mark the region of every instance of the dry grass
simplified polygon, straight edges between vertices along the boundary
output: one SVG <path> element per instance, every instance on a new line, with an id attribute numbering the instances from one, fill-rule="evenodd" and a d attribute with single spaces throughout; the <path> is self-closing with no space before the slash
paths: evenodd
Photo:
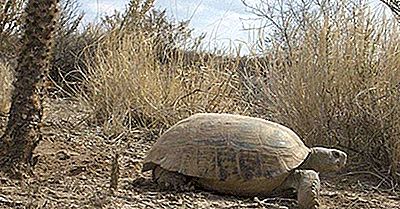
<path id="1" fill-rule="evenodd" d="M 186 32 L 157 16 L 147 19 L 146 15 L 153 1 L 133 0 L 125 18 L 106 19 L 107 25 L 97 25 L 77 36 L 81 38 L 67 47 L 60 41 L 60 49 L 66 49 L 59 56 L 62 66 L 70 66 L 74 69 L 61 69 L 78 76 L 76 92 L 69 97 L 51 98 L 44 103 L 46 112 L 41 130 L 44 137 L 35 151 L 39 159 L 34 169 L 35 178 L 17 182 L 0 173 L 1 184 L 0 207 L 53 208 L 104 208 L 172 208 L 176 207 L 205 208 L 235 208 L 297 207 L 296 200 L 284 198 L 253 199 L 213 194 L 206 191 L 185 192 L 161 191 L 151 179 L 151 173 L 141 173 L 142 160 L 155 141 L 158 135 L 175 122 L 196 112 L 225 112 L 246 114 L 269 119 L 283 123 L 292 128 L 310 145 L 321 145 L 339 147 L 349 152 L 352 171 L 336 175 L 329 181 L 322 175 L 321 204 L 323 208 L 395 208 L 399 206 L 398 188 L 390 184 L 393 177 L 399 180 L 400 144 L 400 82 L 399 27 L 392 22 L 378 16 L 374 17 L 361 7 L 345 4 L 353 1 L 344 1 L 329 9 L 308 11 L 301 7 L 290 7 L 290 3 L 306 3 L 307 1 L 285 1 L 284 7 L 292 10 L 283 14 L 282 27 L 267 37 L 272 39 L 262 55 L 251 57 L 221 56 L 211 53 L 199 53 Z M 10 90 L 12 78 L 9 65 L 0 61 L 0 115 L 8 110 Z M 85 66 L 77 72 L 74 63 L 76 53 L 84 54 Z M 0 55 L 11 50 L 0 44 Z M 85 42 L 90 44 L 85 52 L 80 51 Z M 394 187 L 382 190 L 381 185 Z M 62 59 L 69 54 L 71 59 Z M 311 1 L 323 3 L 332 1 Z"/>
<path id="2" fill-rule="evenodd" d="M 285 33 L 277 34 L 286 39 L 275 39 L 266 51 L 270 64 L 256 70 L 267 75 L 267 81 L 261 85 L 263 98 L 259 106 L 270 119 L 281 122 L 292 128 L 303 137 L 306 142 L 311 145 L 324 145 L 341 147 L 349 152 L 353 165 L 363 162 L 368 164 L 377 169 L 384 169 L 384 173 L 389 172 L 393 177 L 400 178 L 400 82 L 400 30 L 396 23 L 375 14 L 370 13 L 367 6 L 350 7 L 340 5 L 321 9 L 314 15 L 310 13 L 305 15 L 298 27 L 287 27 Z"/>
<path id="3" fill-rule="evenodd" d="M 96 121 L 104 125 L 105 129 L 115 131 L 128 126 L 144 126 L 150 128 L 173 124 L 182 118 L 197 112 L 242 112 L 236 97 L 237 91 L 240 87 L 236 70 L 238 62 L 208 55 L 196 55 L 196 60 L 190 60 L 191 54 L 178 50 L 174 53 L 172 58 L 167 55 L 168 63 L 161 64 L 156 50 L 157 36 L 148 35 L 145 31 L 130 32 L 114 30 L 104 38 L 93 56 L 89 58 L 89 71 L 86 75 L 86 90 L 80 99 L 83 105 L 89 108 Z"/>
<path id="4" fill-rule="evenodd" d="M 351 158 L 353 168 L 358 169 L 360 163 L 372 165 L 369 169 L 375 169 L 382 174 L 389 172 L 391 176 L 400 179 L 400 83 L 400 35 L 399 24 L 368 10 L 362 2 L 345 1 L 316 6 L 282 4 L 281 13 L 271 19 L 276 27 L 268 36 L 269 42 L 262 54 L 251 59 L 195 52 L 196 48 L 187 43 L 191 41 L 186 32 L 156 15 L 148 17 L 150 5 L 153 1 L 132 1 L 130 10 L 120 19 L 106 19 L 107 24 L 95 38 L 85 55 L 85 65 L 82 71 L 83 85 L 76 98 L 81 106 L 87 110 L 93 123 L 106 133 L 119 133 L 138 126 L 158 131 L 173 124 L 180 119 L 197 112 L 224 112 L 248 114 L 280 122 L 295 130 L 310 145 L 321 145 L 339 147 L 346 150 Z M 0 112 L 8 108 L 10 77 L 8 66 L 0 63 Z M 258 10 L 263 18 L 268 18 L 272 10 Z"/>
<path id="5" fill-rule="evenodd" d="M 400 146 L 399 141 L 400 129 L 399 82 L 400 78 L 399 31 L 398 25 L 390 20 L 372 13 L 363 4 L 348 6 L 344 4 L 324 5 L 313 12 L 306 13 L 295 22 L 282 21 L 281 30 L 271 35 L 271 41 L 262 56 L 247 60 L 243 58 L 229 58 L 208 54 L 177 50 L 170 54 L 164 54 L 161 62 L 157 35 L 137 25 L 135 29 L 126 31 L 115 29 L 104 37 L 94 55 L 90 54 L 85 86 L 87 90 L 80 99 L 82 105 L 88 107 L 95 122 L 102 125 L 105 131 L 114 133 L 131 127 L 142 126 L 152 129 L 169 126 L 182 118 L 197 112 L 225 112 L 250 114 L 280 122 L 292 128 L 303 137 L 307 144 L 339 147 L 346 150 L 351 156 L 351 164 L 356 167 L 361 163 L 367 163 L 372 167 L 364 169 L 377 169 L 382 173 L 388 172 L 395 178 L 399 178 Z M 297 8 L 293 7 L 291 12 L 295 15 Z"/>

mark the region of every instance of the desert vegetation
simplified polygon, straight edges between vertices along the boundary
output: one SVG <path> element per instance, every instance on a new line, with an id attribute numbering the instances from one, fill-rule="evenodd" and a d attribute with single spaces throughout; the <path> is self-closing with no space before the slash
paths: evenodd
<path id="1" fill-rule="evenodd" d="M 267 72 L 268 78 L 261 85 L 262 92 L 259 96 L 262 115 L 285 124 L 294 129 L 310 144 L 320 144 L 338 146 L 347 149 L 357 163 L 364 161 L 373 167 L 377 166 L 382 168 L 398 178 L 399 154 L 399 144 L 398 140 L 399 130 L 399 54 L 399 31 L 398 24 L 380 14 L 373 13 L 367 2 L 358 3 L 348 1 L 317 5 L 307 4 L 295 6 L 285 10 L 285 6 L 280 6 L 274 10 L 266 10 L 274 5 L 251 6 L 255 14 L 266 17 L 276 30 L 272 33 L 269 45 L 265 47 L 264 52 L 270 61 L 269 65 L 260 67 L 256 72 Z M 309 11 L 304 11 L 303 8 L 316 8 Z M 278 15 L 273 13 L 279 11 Z"/>
<path id="2" fill-rule="evenodd" d="M 66 0 L 62 3 L 61 20 L 56 35 L 53 63 L 49 75 L 48 98 L 46 102 L 44 127 L 53 125 L 50 142 L 55 143 L 58 139 L 52 136 L 69 136 L 73 134 L 88 137 L 75 145 L 91 144 L 89 150 L 95 149 L 93 144 L 101 143 L 88 136 L 106 136 L 103 143 L 109 144 L 109 138 L 126 138 L 124 142 L 114 143 L 106 156 L 120 153 L 122 157 L 135 143 L 134 158 L 124 163 L 136 160 L 133 167 L 138 167 L 143 154 L 162 132 L 181 119 L 198 112 L 234 113 L 259 117 L 281 123 L 295 130 L 308 146 L 319 145 L 339 148 L 349 153 L 350 161 L 346 171 L 349 175 L 365 174 L 379 180 L 379 187 L 399 192 L 397 184 L 400 179 L 400 32 L 397 16 L 374 8 L 369 1 L 280 1 L 261 1 L 252 5 L 244 0 L 243 3 L 254 16 L 264 20 L 265 27 L 257 29 L 260 36 L 255 51 L 253 45 L 246 55 L 241 55 L 239 48 L 232 47 L 228 50 L 204 50 L 203 36 L 195 36 L 187 22 L 177 22 L 169 19 L 164 11 L 153 9 L 153 0 L 131 0 L 123 12 L 104 17 L 96 24 L 83 24 L 78 2 Z M 11 103 L 10 91 L 19 47 L 18 38 L 22 31 L 20 17 L 25 0 L 0 2 L 0 104 L 1 130 L 5 129 L 5 123 Z M 140 132 L 147 139 L 125 142 Z M 75 125 L 64 125 L 72 117 Z M 388 4 L 395 13 L 397 5 Z M 56 118 L 62 122 L 54 126 Z M 41 167 L 38 172 L 49 170 Z M 68 135 L 60 134 L 68 129 Z M 49 153 L 43 147 L 40 152 Z M 113 160 L 105 157 L 107 162 Z"/>

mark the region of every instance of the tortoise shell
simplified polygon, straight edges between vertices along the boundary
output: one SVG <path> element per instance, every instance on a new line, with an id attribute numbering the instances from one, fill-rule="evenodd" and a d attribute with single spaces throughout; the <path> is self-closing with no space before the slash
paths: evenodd
<path id="1" fill-rule="evenodd" d="M 143 171 L 152 170 L 158 165 L 167 170 L 176 172 L 202 180 L 206 187 L 218 187 L 213 189 L 221 190 L 223 186 L 225 191 L 234 190 L 236 186 L 248 187 L 249 193 L 253 190 L 257 193 L 256 188 L 262 181 L 263 185 L 259 190 L 266 191 L 265 186 L 269 187 L 268 192 L 280 185 L 293 169 L 297 168 L 307 157 L 310 151 L 293 131 L 282 125 L 259 118 L 238 115 L 210 113 L 200 113 L 180 121 L 165 132 L 154 145 L 144 160 Z"/>

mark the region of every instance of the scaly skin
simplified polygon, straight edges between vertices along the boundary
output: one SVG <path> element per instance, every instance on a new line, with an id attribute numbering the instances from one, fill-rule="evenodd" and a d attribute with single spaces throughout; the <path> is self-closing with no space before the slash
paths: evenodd
<path id="1" fill-rule="evenodd" d="M 176 172 L 172 172 L 164 169 L 159 166 L 157 166 L 153 171 L 153 181 L 157 183 L 160 188 L 164 190 L 187 191 L 189 191 L 193 189 L 191 185 L 191 178 L 187 176 L 180 174 Z"/>
<path id="2" fill-rule="evenodd" d="M 297 195 L 298 201 L 300 208 L 305 209 L 317 209 L 319 206 L 319 198 L 320 184 L 320 180 L 317 172 L 316 172 L 312 170 L 297 170 L 293 173 L 297 179 L 298 184 L 297 191 Z"/>

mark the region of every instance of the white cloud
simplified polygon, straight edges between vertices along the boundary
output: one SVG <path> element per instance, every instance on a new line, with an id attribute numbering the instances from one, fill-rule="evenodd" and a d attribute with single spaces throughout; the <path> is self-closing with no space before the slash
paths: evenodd
<path id="1" fill-rule="evenodd" d="M 195 34 L 207 33 L 206 41 L 210 42 L 213 45 L 221 46 L 230 44 L 233 41 L 241 41 L 248 42 L 248 32 L 243 30 L 243 26 L 249 23 L 243 20 L 254 18 L 252 14 L 246 12 L 246 9 L 240 0 L 221 0 L 217 1 L 211 0 L 160 0 L 155 3 L 160 8 L 166 8 L 169 15 L 178 20 L 186 20 L 190 18 L 190 26 L 195 29 Z"/>
<path id="2" fill-rule="evenodd" d="M 97 18 L 106 15 L 110 15 L 114 13 L 116 11 L 123 11 L 128 3 L 129 3 L 129 0 L 121 0 L 117 1 L 107 0 L 86 1 L 80 0 L 80 2 L 82 6 L 86 13 L 86 15 L 85 19 L 88 21 L 93 21 Z"/>
<path id="3" fill-rule="evenodd" d="M 216 46 L 226 45 L 232 41 L 240 40 L 247 42 L 248 32 L 243 30 L 243 24 L 242 19 L 246 19 L 252 17 L 252 15 L 246 12 L 246 9 L 240 0 L 160 0 L 156 0 L 155 3 L 156 8 L 163 9 L 167 9 L 167 14 L 175 20 L 186 20 L 190 19 L 190 27 L 194 29 L 195 35 L 198 35 L 202 33 L 207 33 L 206 41 L 210 42 L 211 45 L 218 45 Z M 105 14 L 110 15 L 116 10 L 121 11 L 124 9 L 129 2 L 129 0 L 118 0 L 120 1 L 104 0 L 89 1 L 79 0 L 87 14 L 85 19 L 88 21 L 93 21 Z"/>
<path id="4" fill-rule="evenodd" d="M 93 2 L 88 5 L 91 9 L 96 11 L 97 13 L 104 14 L 111 14 L 116 10 L 121 9 L 115 5 L 109 2 L 103 2 L 95 3 Z"/>

